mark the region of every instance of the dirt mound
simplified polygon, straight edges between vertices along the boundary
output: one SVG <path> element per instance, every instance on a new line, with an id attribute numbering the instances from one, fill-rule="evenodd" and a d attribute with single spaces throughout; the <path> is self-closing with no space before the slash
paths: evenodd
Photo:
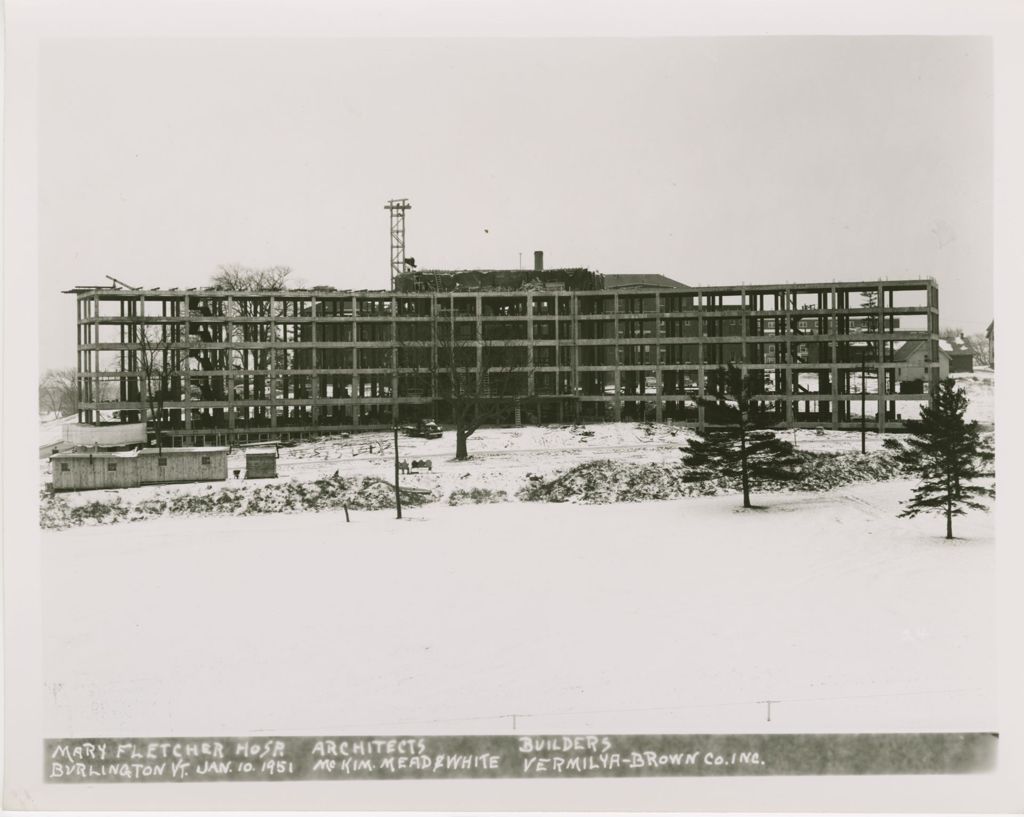
<path id="1" fill-rule="evenodd" d="M 681 465 L 640 464 L 624 463 L 605 459 L 584 463 L 571 469 L 548 481 L 532 475 L 527 485 L 518 492 L 518 499 L 525 501 L 569 502 L 592 504 L 677 498 L 683 496 L 716 492 L 713 486 L 683 483 L 682 478 L 683 469 Z"/>
<path id="2" fill-rule="evenodd" d="M 685 467 L 681 464 L 642 464 L 624 463 L 611 460 L 598 460 L 576 466 L 549 480 L 530 475 L 526 486 L 517 493 L 521 501 L 571 502 L 597 504 L 679 498 L 688 496 L 738 492 L 741 488 L 739 479 L 721 479 L 690 483 L 684 481 Z M 798 479 L 785 483 L 762 484 L 755 489 L 760 492 L 794 491 L 823 491 L 858 481 L 882 481 L 900 476 L 899 466 L 887 452 L 865 454 L 803 454 L 802 473 Z"/>
<path id="3" fill-rule="evenodd" d="M 503 502 L 508 501 L 508 496 L 505 490 L 474 487 L 470 489 L 457 489 L 451 492 L 448 501 L 448 505 L 455 506 L 469 504 L 485 504 Z"/>
<path id="4" fill-rule="evenodd" d="M 811 491 L 823 491 L 856 482 L 869 481 L 883 481 L 896 478 L 902 475 L 900 467 L 890 453 L 882 451 L 864 454 L 856 453 L 817 453 L 804 455 L 803 473 L 800 479 L 790 487 L 794 490 Z"/>

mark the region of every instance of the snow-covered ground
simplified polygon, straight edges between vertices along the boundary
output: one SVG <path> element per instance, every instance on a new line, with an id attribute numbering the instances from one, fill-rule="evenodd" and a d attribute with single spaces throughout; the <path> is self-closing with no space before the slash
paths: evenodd
<path id="1" fill-rule="evenodd" d="M 952 376 L 958 385 L 964 389 L 969 401 L 969 405 L 966 414 L 966 419 L 977 421 L 982 425 L 990 427 L 994 426 L 995 416 L 994 394 L 995 384 L 995 374 L 993 369 L 985 367 L 977 367 L 973 373 L 959 373 Z"/>
<path id="2" fill-rule="evenodd" d="M 400 475 L 403 487 L 425 490 L 442 500 L 458 490 L 482 489 L 505 492 L 509 500 L 534 477 L 549 479 L 583 462 L 609 459 L 624 463 L 680 463 L 681 449 L 694 434 L 688 429 L 661 424 L 611 423 L 588 426 L 562 426 L 480 429 L 469 439 L 470 461 L 454 461 L 454 433 L 448 430 L 441 439 L 429 440 L 399 436 L 400 460 L 407 461 L 430 459 L 433 470 L 419 470 Z M 279 448 L 277 479 L 245 482 L 249 486 L 291 481 L 308 482 L 337 473 L 344 478 L 375 477 L 391 482 L 394 477 L 393 435 L 368 432 L 346 437 L 330 437 Z M 226 485 L 239 485 L 232 476 L 225 482 L 143 486 L 129 489 L 64 492 L 60 496 L 71 505 L 100 501 L 138 502 L 157 498 L 168 499 L 179 494 L 201 494 Z M 801 430 L 780 432 L 799 449 L 818 452 L 860 452 L 860 435 L 854 432 Z M 228 456 L 229 476 L 236 468 L 244 472 L 244 451 L 234 450 Z M 883 435 L 868 434 L 868 451 L 881 450 Z M 44 484 L 50 479 L 50 462 L 41 460 L 41 479 Z"/>
<path id="3" fill-rule="evenodd" d="M 883 485 L 860 484 L 830 494 L 786 494 L 759 498 L 765 509 L 741 512 L 734 495 L 603 507 L 530 503 L 453 507 L 437 504 L 409 510 L 401 522 L 389 511 L 355 513 L 350 525 L 339 512 L 238 518 L 170 519 L 42 534 L 46 730 L 58 736 L 438 733 L 511 732 L 544 733 L 995 730 L 992 522 L 982 513 L 957 521 L 958 542 L 945 543 L 941 518 L 897 519 L 898 505 L 911 483 L 896 480 Z M 503 448 L 492 440 L 479 460 L 502 462 Z M 526 456 L 501 466 L 530 467 Z M 668 439 L 666 456 L 676 456 L 676 438 Z M 586 445 L 613 444 L 596 434 Z"/>
<path id="4" fill-rule="evenodd" d="M 40 416 L 39 439 L 39 445 L 42 446 L 54 445 L 63 441 L 64 428 L 68 425 L 77 422 L 77 415 L 70 415 L 62 417 L 58 416 L 51 412 Z"/>

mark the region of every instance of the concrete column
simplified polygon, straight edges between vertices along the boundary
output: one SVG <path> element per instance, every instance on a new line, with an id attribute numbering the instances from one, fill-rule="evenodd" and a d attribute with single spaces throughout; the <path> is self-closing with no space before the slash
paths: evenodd
<path id="1" fill-rule="evenodd" d="M 318 331 L 317 314 L 318 302 L 316 298 L 312 296 L 310 303 L 311 318 L 309 339 L 313 345 L 310 351 L 310 367 L 314 373 L 309 375 L 311 410 L 311 422 L 313 427 L 319 426 L 320 420 L 320 408 L 316 401 L 320 399 L 319 353 L 316 344 L 318 340 Z"/>
<path id="2" fill-rule="evenodd" d="M 191 387 L 190 348 L 188 348 L 189 328 L 188 318 L 189 320 L 188 297 L 184 296 L 179 300 L 180 317 L 182 321 L 177 324 L 178 343 L 187 348 L 181 349 L 173 349 L 171 353 L 172 359 L 177 366 L 183 369 L 181 380 L 184 406 L 181 410 L 186 431 L 190 432 L 192 428 L 192 391 Z M 173 323 L 161 327 L 161 333 L 170 328 L 173 340 Z"/>
<path id="3" fill-rule="evenodd" d="M 350 401 L 347 405 L 351 412 L 353 425 L 358 427 L 360 419 L 360 374 L 353 368 L 351 379 L 351 392 Z"/>
<path id="4" fill-rule="evenodd" d="M 702 364 L 697 371 L 697 410 L 698 418 L 697 423 L 698 429 L 703 430 L 706 422 L 704 401 L 706 393 L 705 390 L 705 368 Z"/>
<path id="5" fill-rule="evenodd" d="M 528 342 L 527 351 L 527 395 L 535 395 L 534 353 L 533 343 L 534 337 L 533 316 L 534 301 L 533 294 L 528 292 L 526 296 L 527 300 L 527 338 Z M 557 342 L 557 301 L 556 303 L 555 313 L 556 337 L 556 344 L 555 353 L 557 366 L 557 357 L 558 353 Z"/>
<path id="6" fill-rule="evenodd" d="M 652 319 L 654 323 L 654 329 L 652 337 L 654 370 L 656 383 L 655 402 L 655 422 L 663 422 L 664 416 L 663 385 L 662 380 L 661 355 L 660 351 L 661 345 L 661 325 L 663 312 L 661 308 L 661 300 L 660 293 L 655 293 L 655 315 Z"/>
<path id="7" fill-rule="evenodd" d="M 697 307 L 698 311 L 697 318 L 697 363 L 698 367 L 697 374 L 697 395 L 698 429 L 704 429 L 706 420 L 704 402 L 705 394 L 705 374 L 706 366 L 704 354 L 704 333 L 703 296 L 698 294 Z"/>
<path id="8" fill-rule="evenodd" d="M 572 334 L 572 342 L 570 352 L 570 363 L 571 367 L 570 380 L 570 386 L 573 399 L 573 406 L 574 422 L 579 422 L 581 410 L 579 378 L 579 344 L 578 295 L 574 292 L 569 295 L 570 301 L 570 326 Z"/>
<path id="9" fill-rule="evenodd" d="M 475 297 L 475 312 L 476 316 L 475 325 L 475 335 L 477 376 L 482 377 L 486 375 L 483 371 L 482 351 L 483 335 L 482 328 L 483 324 L 482 319 L 482 296 L 478 293 Z"/>
<path id="10" fill-rule="evenodd" d="M 787 287 L 782 290 L 783 300 L 783 312 L 782 319 L 784 323 L 780 343 L 782 354 L 785 383 L 785 422 L 790 426 L 793 422 L 793 406 L 791 398 L 793 393 L 792 378 L 793 371 L 792 366 L 793 345 L 790 341 L 792 334 L 792 290 Z"/>
<path id="11" fill-rule="evenodd" d="M 619 294 L 615 292 L 612 296 L 613 303 L 612 307 L 613 323 L 613 358 L 615 362 L 615 366 L 613 370 L 614 387 L 613 407 L 614 417 L 617 422 L 622 420 L 621 369 L 621 348 L 619 326 Z"/>
<path id="12" fill-rule="evenodd" d="M 557 295 L 553 295 L 554 311 L 554 324 L 555 328 L 554 332 L 555 348 L 555 371 L 554 375 L 555 391 L 557 399 L 559 422 L 562 422 L 562 410 L 563 396 L 560 389 L 561 381 L 561 371 L 562 367 L 561 358 L 561 317 L 559 312 L 560 302 L 560 297 Z"/>
<path id="13" fill-rule="evenodd" d="M 830 338 L 829 342 L 831 353 L 831 362 L 830 375 L 832 383 L 831 420 L 833 429 L 838 426 L 839 418 L 839 371 L 837 363 L 838 349 L 838 342 L 836 338 L 838 330 L 837 293 L 836 286 L 831 288 L 831 304 L 829 318 L 829 330 Z"/>
<path id="14" fill-rule="evenodd" d="M 884 370 L 880 362 L 875 366 L 877 390 L 876 401 L 877 406 L 876 415 L 876 429 L 879 433 L 884 432 L 886 424 L 885 420 L 886 396 L 886 388 L 884 382 Z"/>
<path id="15" fill-rule="evenodd" d="M 398 388 L 397 334 L 397 297 L 392 297 L 390 302 L 391 304 L 391 335 L 390 339 L 391 345 L 391 368 L 392 372 L 391 383 L 391 392 L 392 424 L 397 424 L 399 415 Z"/>

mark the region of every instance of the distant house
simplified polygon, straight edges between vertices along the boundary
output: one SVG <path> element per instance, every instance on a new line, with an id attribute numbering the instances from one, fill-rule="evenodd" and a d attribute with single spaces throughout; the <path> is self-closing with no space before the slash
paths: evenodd
<path id="1" fill-rule="evenodd" d="M 940 340 L 940 347 L 946 349 L 950 356 L 950 362 L 949 369 L 950 373 L 974 372 L 973 352 L 964 337 L 960 336 L 949 340 Z"/>
<path id="2" fill-rule="evenodd" d="M 927 394 L 929 389 L 928 366 L 932 362 L 929 341 L 906 341 L 895 348 L 894 360 L 899 363 L 895 376 L 901 393 Z M 949 376 L 952 347 L 945 341 L 939 340 L 939 379 L 944 380 Z"/>

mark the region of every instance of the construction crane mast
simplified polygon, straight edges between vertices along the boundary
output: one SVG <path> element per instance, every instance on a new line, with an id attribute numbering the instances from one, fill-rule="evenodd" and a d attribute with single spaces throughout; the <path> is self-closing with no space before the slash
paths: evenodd
<path id="1" fill-rule="evenodd" d="M 405 211 L 412 208 L 407 199 L 394 199 L 388 201 L 384 208 L 390 211 L 391 259 L 391 289 L 394 290 L 396 277 L 405 270 L 406 263 L 405 250 Z M 413 259 L 409 259 L 410 264 Z"/>

